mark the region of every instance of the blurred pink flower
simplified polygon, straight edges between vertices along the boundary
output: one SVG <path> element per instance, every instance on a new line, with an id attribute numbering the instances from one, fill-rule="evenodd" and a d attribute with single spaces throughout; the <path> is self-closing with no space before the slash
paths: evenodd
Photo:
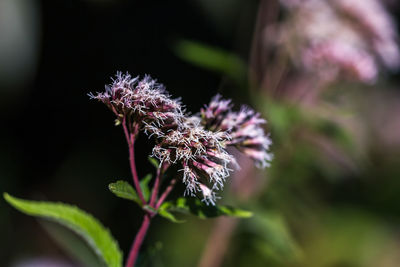
<path id="1" fill-rule="evenodd" d="M 357 80 L 364 83 L 372 83 L 376 81 L 380 65 L 392 70 L 398 68 L 400 64 L 400 54 L 398 45 L 396 41 L 397 37 L 394 22 L 381 1 L 373 0 L 332 0 L 328 1 L 312 0 L 281 0 L 282 4 L 288 11 L 284 20 L 278 24 L 273 26 L 274 30 L 269 30 L 268 33 L 275 35 L 268 38 L 285 47 L 293 61 L 300 67 L 305 67 L 307 71 L 317 75 L 323 80 L 332 81 L 341 77 Z"/>

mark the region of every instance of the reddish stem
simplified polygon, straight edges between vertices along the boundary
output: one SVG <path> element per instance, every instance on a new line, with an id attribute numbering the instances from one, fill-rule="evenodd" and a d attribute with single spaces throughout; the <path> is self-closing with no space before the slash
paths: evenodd
<path id="1" fill-rule="evenodd" d="M 136 236 L 129 254 L 125 267 L 134 267 L 134 265 L 138 256 L 140 248 L 143 242 L 145 236 L 149 227 L 151 218 L 150 219 L 150 214 L 145 214 L 142 224 Z"/>
<path id="2" fill-rule="evenodd" d="M 149 204 L 151 207 L 155 208 L 155 206 L 159 189 L 161 177 L 163 173 L 163 168 L 162 164 L 158 167 L 157 172 L 157 174 L 155 179 L 153 191 L 151 197 Z"/>
<path id="3" fill-rule="evenodd" d="M 124 132 L 129 148 L 129 156 L 130 166 L 132 174 L 134 184 L 139 197 L 143 204 L 146 205 L 147 203 L 143 195 L 140 185 L 139 179 L 137 173 L 135 161 L 134 148 L 135 138 L 138 131 L 137 125 L 131 125 L 126 119 L 124 115 L 122 124 Z M 128 267 L 133 267 L 137 259 L 139 252 L 141 246 L 145 237 L 150 224 L 151 218 L 157 213 L 147 212 L 144 217 L 142 224 L 137 234 L 133 243 L 125 266 Z M 154 187 L 149 204 L 152 208 L 158 209 L 173 188 L 176 181 L 172 180 L 170 184 L 166 189 L 157 202 L 157 197 L 160 185 L 161 176 L 168 167 L 161 164 L 157 170 L 157 174 L 155 180 Z"/>
<path id="4" fill-rule="evenodd" d="M 123 118 L 122 124 L 123 128 L 127 143 L 128 143 L 128 146 L 130 146 L 130 136 L 127 125 L 126 116 L 126 114 Z"/>
<path id="5" fill-rule="evenodd" d="M 122 124 L 127 141 L 129 149 L 129 158 L 131 171 L 133 180 L 136 190 L 138 193 L 139 197 L 143 204 L 144 206 L 146 203 L 146 201 L 144 197 L 141 189 L 139 180 L 136 169 L 135 161 L 134 148 L 134 144 L 137 131 L 137 126 L 134 126 L 133 130 L 130 133 L 127 127 L 127 125 L 126 116 L 124 116 Z"/>
<path id="6" fill-rule="evenodd" d="M 170 183 L 163 193 L 162 194 L 159 199 L 155 207 L 155 209 L 158 209 L 161 205 L 172 190 L 173 189 L 176 182 L 176 179 L 172 179 Z"/>
<path id="7" fill-rule="evenodd" d="M 135 187 L 138 193 L 139 197 L 143 204 L 144 206 L 146 203 L 146 201 L 143 195 L 140 185 L 139 179 L 137 174 L 135 162 L 134 147 L 134 139 L 135 137 L 132 133 L 130 137 L 129 154 L 130 164 L 133 180 Z"/>

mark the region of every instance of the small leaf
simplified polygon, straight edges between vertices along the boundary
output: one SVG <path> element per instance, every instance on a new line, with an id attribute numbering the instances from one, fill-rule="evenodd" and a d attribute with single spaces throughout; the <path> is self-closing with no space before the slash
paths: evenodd
<path id="1" fill-rule="evenodd" d="M 180 220 L 176 219 L 174 215 L 168 211 L 166 210 L 160 210 L 159 209 L 158 214 L 161 216 L 171 221 L 172 222 L 177 223 L 181 223 L 185 222 L 184 220 Z"/>
<path id="2" fill-rule="evenodd" d="M 207 205 L 196 198 L 184 198 L 182 197 L 172 202 L 170 201 L 164 203 L 160 208 L 161 209 L 171 211 L 175 211 L 188 214 L 189 213 L 199 217 L 203 219 L 217 217 L 222 215 L 227 216 L 243 218 L 248 218 L 252 216 L 251 212 L 229 206 L 212 206 Z"/>
<path id="3" fill-rule="evenodd" d="M 157 169 L 158 169 L 160 164 L 158 160 L 152 157 L 148 157 L 148 161 Z"/>
<path id="4" fill-rule="evenodd" d="M 4 199 L 11 205 L 20 211 L 26 214 L 51 219 L 59 223 L 75 232 L 82 237 L 101 259 L 110 267 L 122 267 L 122 253 L 119 248 L 118 244 L 111 235 L 108 229 L 107 229 L 96 219 L 91 215 L 74 206 L 61 203 L 38 201 L 32 201 L 15 198 L 4 192 Z"/>
<path id="5" fill-rule="evenodd" d="M 157 211 L 159 215 L 171 221 L 171 222 L 178 223 L 183 223 L 184 221 L 185 220 L 180 220 L 176 219 L 174 215 L 168 211 L 169 206 L 168 203 L 164 203 Z M 168 205 L 163 205 L 166 204 Z"/>
<path id="6" fill-rule="evenodd" d="M 150 190 L 148 185 L 152 178 L 152 176 L 151 174 L 147 174 L 140 182 L 140 186 L 143 194 L 144 199 L 147 201 L 149 200 L 150 196 Z"/>
<path id="7" fill-rule="evenodd" d="M 120 180 L 116 182 L 109 184 L 109 190 L 117 196 L 126 199 L 131 200 L 142 206 L 142 203 L 135 190 L 129 183 L 125 181 Z"/>
<path id="8" fill-rule="evenodd" d="M 247 218 L 252 217 L 253 213 L 249 211 L 231 207 L 232 206 L 217 206 L 217 207 L 223 215 L 242 218 Z"/>

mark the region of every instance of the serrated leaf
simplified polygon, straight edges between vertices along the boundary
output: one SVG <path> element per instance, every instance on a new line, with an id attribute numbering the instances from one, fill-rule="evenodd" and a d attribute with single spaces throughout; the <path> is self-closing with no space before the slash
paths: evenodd
<path id="1" fill-rule="evenodd" d="M 108 229 L 107 229 L 96 219 L 91 215 L 74 206 L 62 203 L 58 203 L 41 201 L 35 201 L 25 200 L 13 197 L 6 193 L 4 193 L 4 197 L 7 202 L 15 208 L 24 213 L 29 215 L 36 216 L 53 220 L 72 230 L 82 237 L 101 259 L 110 267 L 122 267 L 122 253 L 119 248 L 118 244 L 111 235 Z"/>
<path id="2" fill-rule="evenodd" d="M 157 169 L 158 169 L 160 164 L 158 160 L 152 157 L 148 157 L 148 161 Z"/>
<path id="3" fill-rule="evenodd" d="M 144 199 L 147 201 L 149 200 L 150 196 L 150 194 L 151 190 L 150 190 L 148 185 L 152 178 L 152 176 L 151 174 L 147 174 L 140 182 L 140 186 L 143 194 Z"/>
<path id="4" fill-rule="evenodd" d="M 248 218 L 252 216 L 252 212 L 240 209 L 235 208 L 230 206 L 215 206 L 207 205 L 196 198 L 184 198 L 182 197 L 172 202 L 170 201 L 164 203 L 160 208 L 161 209 L 169 211 L 174 211 L 188 214 L 192 214 L 199 217 L 203 219 L 217 217 L 222 215 L 227 216 L 243 218 Z"/>
<path id="5" fill-rule="evenodd" d="M 109 184 L 109 190 L 117 196 L 126 199 L 131 200 L 142 206 L 142 202 L 138 196 L 134 188 L 126 181 L 119 180 L 117 182 Z"/>

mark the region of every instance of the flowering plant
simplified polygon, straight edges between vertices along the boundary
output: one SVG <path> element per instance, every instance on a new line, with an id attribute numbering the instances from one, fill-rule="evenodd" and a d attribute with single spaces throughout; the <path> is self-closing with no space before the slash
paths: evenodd
<path id="1" fill-rule="evenodd" d="M 230 147 L 235 148 L 252 158 L 259 168 L 268 167 L 273 155 L 268 151 L 272 141 L 264 132 L 262 126 L 265 122 L 258 113 L 248 107 L 243 107 L 237 112 L 232 111 L 233 106 L 230 100 L 225 100 L 218 94 L 196 115 L 187 115 L 179 99 L 172 99 L 163 85 L 158 83 L 149 76 L 140 79 L 119 72 L 103 93 L 89 94 L 92 99 L 100 100 L 116 115 L 116 125 L 121 125 L 128 145 L 129 159 L 133 182 L 133 188 L 127 181 L 118 181 L 109 185 L 109 188 L 116 196 L 134 201 L 144 210 L 144 219 L 131 248 L 125 266 L 130 267 L 134 266 L 142 243 L 149 227 L 152 218 L 157 214 L 174 222 L 180 222 L 172 212 L 191 213 L 203 218 L 223 215 L 241 217 L 251 217 L 250 212 L 226 206 L 217 206 L 217 191 L 222 190 L 226 180 L 233 168 L 239 168 L 234 157 L 229 151 Z M 28 214 L 53 219 L 70 228 L 82 236 L 108 266 L 122 266 L 122 256 L 117 243 L 110 234 L 96 219 L 75 207 L 58 203 L 28 201 L 15 198 L 5 193 L 6 200 L 16 208 Z M 150 160 L 157 169 L 154 180 L 150 174 L 140 180 L 137 171 L 135 161 L 135 143 L 140 132 L 153 139 L 154 143 Z M 182 181 L 186 187 L 183 195 L 191 198 L 182 197 L 172 201 L 165 201 L 178 181 Z M 173 165 L 178 165 L 178 171 L 168 179 L 166 172 Z M 169 180 L 169 185 L 164 186 L 163 182 Z"/>

